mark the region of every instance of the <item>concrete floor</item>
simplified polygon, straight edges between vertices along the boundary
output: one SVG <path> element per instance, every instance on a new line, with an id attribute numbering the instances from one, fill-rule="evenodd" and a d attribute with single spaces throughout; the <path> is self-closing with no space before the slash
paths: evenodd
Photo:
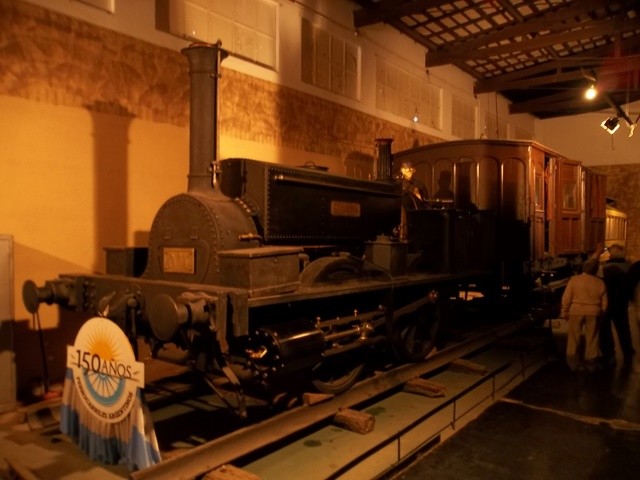
<path id="1" fill-rule="evenodd" d="M 504 398 L 489 408 L 477 419 L 398 475 L 395 479 L 412 480 L 429 478 L 446 479 L 573 479 L 638 479 L 640 474 L 640 374 L 630 369 L 621 369 L 589 375 L 570 372 L 560 360 L 548 364 Z"/>
<path id="2" fill-rule="evenodd" d="M 414 480 L 430 478 L 441 480 L 505 479 L 566 480 L 590 479 L 619 480 L 640 478 L 640 361 L 624 366 L 618 357 L 618 367 L 597 373 L 571 372 L 564 363 L 562 335 L 556 332 L 557 360 L 549 363 L 445 442 L 439 445 L 399 473 L 393 476 L 394 480 Z M 632 337 L 636 351 L 640 352 L 637 323 L 632 322 Z"/>

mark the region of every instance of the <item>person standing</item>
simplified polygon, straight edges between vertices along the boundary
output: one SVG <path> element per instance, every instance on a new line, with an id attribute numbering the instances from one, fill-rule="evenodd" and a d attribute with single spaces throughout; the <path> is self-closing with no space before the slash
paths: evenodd
<path id="1" fill-rule="evenodd" d="M 402 188 L 402 198 L 401 221 L 397 232 L 400 240 L 406 240 L 408 232 L 408 223 L 407 212 L 427 208 L 429 196 L 427 188 L 422 182 L 415 178 L 416 169 L 410 161 L 406 161 L 401 164 L 400 175 L 397 179 L 400 183 Z"/>
<path id="2" fill-rule="evenodd" d="M 566 361 L 572 372 L 583 366 L 590 371 L 595 371 L 600 368 L 599 323 L 602 315 L 607 309 L 608 299 L 606 287 L 604 281 L 596 275 L 599 267 L 598 261 L 594 259 L 588 259 L 583 264 L 582 273 L 571 277 L 562 295 L 561 310 L 561 317 L 567 320 L 568 324 L 566 355 Z M 579 348 L 581 336 L 584 336 L 585 344 L 584 353 L 580 355 Z"/>
<path id="3" fill-rule="evenodd" d="M 612 324 L 615 328 L 621 351 L 623 355 L 625 365 L 631 365 L 635 351 L 632 344 L 628 313 L 629 301 L 632 300 L 633 292 L 628 274 L 630 263 L 626 261 L 623 248 L 618 245 L 612 245 L 609 249 L 609 258 L 602 266 L 602 277 L 607 288 L 608 304 L 600 329 L 600 346 L 604 366 L 614 366 L 616 362 L 615 345 L 612 330 Z"/>
<path id="4" fill-rule="evenodd" d="M 415 178 L 416 169 L 411 162 L 407 161 L 402 163 L 400 170 L 400 178 L 403 194 L 403 203 L 409 210 L 424 208 L 426 207 L 426 203 L 429 199 L 428 191 L 423 182 Z"/>

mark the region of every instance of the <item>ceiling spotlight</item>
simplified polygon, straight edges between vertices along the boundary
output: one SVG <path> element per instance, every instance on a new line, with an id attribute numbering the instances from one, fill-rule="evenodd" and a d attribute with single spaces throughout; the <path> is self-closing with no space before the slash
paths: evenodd
<path id="1" fill-rule="evenodd" d="M 601 127 L 605 130 L 610 134 L 611 134 L 615 133 L 618 129 L 620 125 L 619 124 L 619 118 L 616 116 L 612 117 L 610 117 L 605 120 L 601 123 Z"/>
<path id="2" fill-rule="evenodd" d="M 598 92 L 594 84 L 591 84 L 587 90 L 585 90 L 585 94 L 584 95 L 587 100 L 592 100 L 597 96 Z"/>

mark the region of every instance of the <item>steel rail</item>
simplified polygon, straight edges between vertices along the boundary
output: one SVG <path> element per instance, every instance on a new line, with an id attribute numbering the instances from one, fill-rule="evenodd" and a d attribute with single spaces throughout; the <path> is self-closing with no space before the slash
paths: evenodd
<path id="1" fill-rule="evenodd" d="M 170 458 L 150 467 L 131 473 L 133 480 L 182 480 L 193 479 L 225 464 L 229 463 L 258 449 L 274 443 L 335 415 L 340 409 L 353 407 L 396 387 L 412 379 L 442 367 L 455 360 L 478 350 L 499 339 L 532 325 L 531 319 L 523 319 L 503 326 L 491 329 L 473 338 L 445 349 L 422 362 L 404 365 L 362 381 L 346 392 L 325 402 L 311 406 L 302 406 L 285 412 L 253 425 L 243 428 L 194 448 L 178 456 Z"/>

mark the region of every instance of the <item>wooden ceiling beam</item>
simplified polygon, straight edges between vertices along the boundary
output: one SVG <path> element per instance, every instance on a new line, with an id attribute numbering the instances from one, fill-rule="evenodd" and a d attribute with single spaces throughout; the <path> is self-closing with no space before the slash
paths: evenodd
<path id="1" fill-rule="evenodd" d="M 599 8 L 603 8 L 610 4 L 607 0 L 594 0 L 588 4 L 581 1 L 574 2 L 565 7 L 556 9 L 539 16 L 486 33 L 482 33 L 474 36 L 468 40 L 459 43 L 460 48 L 479 48 L 485 45 L 490 44 L 497 43 L 519 37 L 537 34 L 541 31 L 557 32 L 566 30 L 571 25 L 578 25 L 577 18 L 590 18 L 590 10 Z"/>
<path id="2" fill-rule="evenodd" d="M 509 105 L 509 113 L 512 114 L 520 113 L 553 112 L 576 109 L 594 111 L 601 110 L 607 107 L 608 104 L 602 100 L 588 103 L 579 92 L 573 90 L 568 92 L 562 92 L 563 99 L 561 100 L 555 95 L 539 97 L 534 100 L 530 100 L 525 102 L 516 102 Z"/>
<path id="3" fill-rule="evenodd" d="M 516 22 L 521 23 L 525 20 L 523 18 L 522 16 L 509 0 L 498 0 L 498 4 L 499 3 L 501 8 L 505 10 L 514 18 Z"/>
<path id="4" fill-rule="evenodd" d="M 570 100 L 563 102 L 552 103 L 548 104 L 544 103 L 544 99 L 541 99 L 540 103 L 536 106 L 525 108 L 520 107 L 518 103 L 509 105 L 509 114 L 520 114 L 525 113 L 537 115 L 540 115 L 544 112 L 554 113 L 572 111 L 584 113 L 605 110 L 609 105 L 601 102 L 585 106 L 584 102 L 579 100 Z"/>
<path id="5" fill-rule="evenodd" d="M 451 63 L 479 80 L 473 85 L 476 94 L 498 91 L 515 102 L 510 109 L 513 113 L 531 113 L 542 119 L 607 108 L 602 96 L 591 102 L 583 100 L 582 89 L 594 78 L 598 86 L 616 105 L 640 98 L 640 18 L 637 0 L 577 0 L 547 1 L 529 5 L 529 10 L 516 9 L 512 0 L 468 1 L 458 3 L 453 0 L 352 0 L 362 8 L 353 11 L 355 28 L 384 23 L 428 49 L 425 58 L 425 68 Z M 431 38 L 430 27 L 435 32 Z"/>
<path id="6" fill-rule="evenodd" d="M 436 50 L 435 52 L 427 52 L 427 65 L 432 66 L 455 63 L 471 59 L 476 60 L 497 57 L 515 52 L 528 52 L 555 45 L 610 35 L 616 32 L 640 29 L 640 18 L 623 20 L 617 19 L 585 22 L 583 27 L 564 32 L 541 35 L 530 39 L 526 39 L 492 47 L 476 48 L 462 48 L 461 45 L 455 49 Z"/>
<path id="7" fill-rule="evenodd" d="M 524 90 L 532 88 L 548 87 L 549 89 L 553 88 L 552 85 L 567 82 L 579 80 L 585 78 L 584 73 L 578 70 L 556 73 L 547 75 L 543 75 L 505 83 L 501 83 L 494 91 L 517 90 Z M 474 87 L 474 93 L 489 93 L 487 92 L 476 92 Z"/>
<path id="8" fill-rule="evenodd" d="M 580 25 L 579 18 L 584 22 L 590 22 L 590 10 L 604 8 L 613 5 L 606 0 L 594 0 L 588 4 L 580 1 L 570 6 L 555 10 L 533 19 L 508 26 L 486 33 L 475 35 L 466 40 L 457 42 L 450 47 L 441 48 L 431 52 L 431 65 L 435 66 L 439 56 L 448 57 L 455 57 L 465 53 L 477 50 L 491 44 L 498 44 L 506 41 L 513 42 L 513 38 L 520 38 L 530 35 L 537 36 L 542 31 L 547 31 L 551 33 L 565 32 Z M 606 33 L 612 34 L 612 30 Z"/>
<path id="9" fill-rule="evenodd" d="M 509 107 L 510 113 L 525 113 L 533 111 L 542 104 L 548 105 L 555 104 L 561 104 L 570 101 L 575 101 L 576 97 L 576 89 L 567 90 L 552 94 L 539 97 L 529 100 L 511 103 Z"/>
<path id="10" fill-rule="evenodd" d="M 396 0 L 383 0 L 371 6 L 354 11 L 354 24 L 355 28 L 359 28 L 383 22 L 388 23 L 404 16 L 416 14 L 422 14 L 430 8 L 437 7 L 450 2 L 439 0 L 416 0 L 404 3 L 400 3 Z"/>
<path id="11" fill-rule="evenodd" d="M 484 80 L 475 81 L 474 90 L 476 94 L 493 92 L 501 89 L 503 85 L 509 84 L 514 81 L 538 76 L 542 74 L 546 74 L 550 75 L 560 73 L 567 69 L 583 68 L 589 75 L 592 68 L 600 66 L 603 61 L 599 58 L 581 58 L 575 57 L 549 61 L 541 62 L 533 66 L 521 69 Z"/>
<path id="12" fill-rule="evenodd" d="M 617 59 L 607 59 L 604 63 L 603 60 L 574 58 L 571 62 L 547 62 L 530 69 L 523 69 L 519 74 L 529 73 L 529 76 L 523 75 L 507 77 L 508 74 L 499 76 L 495 78 L 474 82 L 474 94 L 489 93 L 495 91 L 499 91 L 524 89 L 548 85 L 550 89 L 555 84 L 583 79 L 587 80 L 587 76 L 595 75 L 596 81 L 603 84 L 612 84 L 606 79 L 622 73 L 629 73 L 632 83 L 640 74 L 640 56 L 636 55 Z M 562 72 L 562 68 L 570 68 L 574 69 Z M 551 72 L 546 74 L 540 74 L 544 72 Z M 559 69 L 554 71 L 554 66 Z M 631 88 L 632 84 L 627 86 Z"/>
<path id="13" fill-rule="evenodd" d="M 421 35 L 398 20 L 394 20 L 388 24 L 401 33 L 407 36 L 415 41 L 419 44 L 428 48 L 435 48 L 434 44 L 427 40 Z"/>
<path id="14" fill-rule="evenodd" d="M 547 100 L 551 97 L 539 97 L 535 101 L 517 102 L 509 105 L 509 114 L 515 114 L 526 113 L 544 116 L 545 112 L 549 113 L 568 112 L 584 113 L 601 111 L 612 108 L 617 115 L 622 118 L 628 123 L 633 123 L 628 115 L 622 108 L 620 104 L 607 95 L 603 95 L 601 98 L 594 101 L 585 101 L 581 95 L 575 95 L 574 91 L 574 96 L 563 101 Z M 629 97 L 629 102 L 635 102 L 640 98 L 640 94 Z"/>
<path id="15" fill-rule="evenodd" d="M 576 55 L 551 61 L 543 61 L 533 66 L 521 69 L 492 78 L 477 81 L 474 88 L 475 93 L 487 93 L 502 89 L 503 85 L 507 85 L 513 81 L 545 74 L 561 73 L 563 70 L 581 68 L 586 71 L 594 70 L 601 67 L 604 73 L 632 70 L 640 70 L 640 55 L 630 55 L 617 58 L 608 56 L 611 47 L 606 46 L 601 48 L 597 48 L 589 51 L 589 56 L 580 56 Z M 625 49 L 629 48 L 636 40 L 630 39 Z"/>
<path id="16" fill-rule="evenodd" d="M 430 52 L 432 65 L 439 61 L 438 56 L 445 57 L 449 56 L 454 57 L 466 52 L 473 51 L 484 47 L 489 44 L 498 44 L 502 42 L 529 35 L 537 35 L 541 31 L 547 31 L 554 32 L 566 30 L 569 23 L 574 25 L 577 17 L 585 17 L 588 13 L 583 2 L 577 2 L 577 4 L 556 10 L 539 17 L 523 22 L 507 26 L 498 30 L 493 30 L 489 33 L 482 33 L 469 38 L 468 40 L 457 42 L 452 47 L 446 47 Z M 600 8 L 607 4 L 607 0 L 594 0 L 594 7 Z"/>

